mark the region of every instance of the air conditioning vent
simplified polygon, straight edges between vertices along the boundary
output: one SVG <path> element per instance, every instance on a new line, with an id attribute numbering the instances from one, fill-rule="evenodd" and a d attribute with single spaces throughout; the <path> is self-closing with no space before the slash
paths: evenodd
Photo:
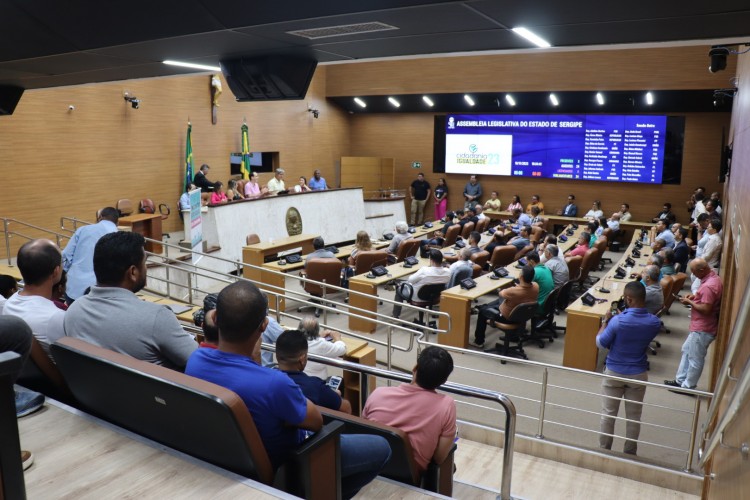
<path id="1" fill-rule="evenodd" d="M 395 30 L 400 28 L 379 22 L 364 23 L 327 27 L 290 31 L 286 33 L 298 36 L 313 40 L 331 37 L 377 32 Z"/>

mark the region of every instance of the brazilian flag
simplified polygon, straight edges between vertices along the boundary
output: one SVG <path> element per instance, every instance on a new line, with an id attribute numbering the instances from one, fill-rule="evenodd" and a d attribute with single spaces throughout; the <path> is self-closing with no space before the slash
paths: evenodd
<path id="1" fill-rule="evenodd" d="M 193 180 L 193 154 L 191 136 L 191 132 L 192 126 L 189 121 L 187 131 L 186 147 L 185 156 L 185 177 L 184 192 L 188 191 Z"/>
<path id="2" fill-rule="evenodd" d="M 250 178 L 250 155 L 249 150 L 248 127 L 246 124 L 243 124 L 241 128 L 242 138 L 242 157 L 241 170 L 242 178 L 246 180 Z"/>

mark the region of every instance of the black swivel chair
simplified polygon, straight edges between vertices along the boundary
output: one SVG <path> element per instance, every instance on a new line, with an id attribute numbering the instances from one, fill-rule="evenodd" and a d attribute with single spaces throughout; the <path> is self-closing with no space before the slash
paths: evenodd
<path id="1" fill-rule="evenodd" d="M 523 349 L 523 345 L 529 336 L 526 330 L 526 324 L 534 315 L 538 306 L 537 302 L 530 302 L 517 305 L 512 311 L 508 318 L 503 318 L 503 321 L 494 321 L 491 323 L 505 334 L 496 345 L 495 348 L 485 351 L 497 353 L 506 356 L 528 359 Z M 516 346 L 511 346 L 512 341 L 516 343 Z M 500 363 L 505 364 L 504 360 Z"/>

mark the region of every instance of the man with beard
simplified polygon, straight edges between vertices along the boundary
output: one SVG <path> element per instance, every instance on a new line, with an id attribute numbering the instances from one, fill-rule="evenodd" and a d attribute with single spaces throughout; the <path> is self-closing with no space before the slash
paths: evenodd
<path id="1" fill-rule="evenodd" d="M 97 283 L 88 294 L 75 301 L 65 314 L 64 329 L 67 336 L 79 338 L 90 343 L 146 361 L 172 368 L 183 370 L 190 355 L 198 346 L 193 337 L 181 327 L 172 311 L 167 307 L 139 299 L 135 294 L 145 286 L 147 278 L 146 258 L 143 235 L 131 232 L 117 232 L 104 235 L 97 243 L 94 252 L 94 267 Z"/>

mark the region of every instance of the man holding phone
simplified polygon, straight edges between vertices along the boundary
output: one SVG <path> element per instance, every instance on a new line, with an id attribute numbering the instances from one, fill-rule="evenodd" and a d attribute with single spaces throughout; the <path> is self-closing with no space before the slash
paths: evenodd
<path id="1" fill-rule="evenodd" d="M 596 339 L 597 348 L 609 349 L 605 363 L 605 374 L 640 381 L 648 381 L 648 369 L 647 350 L 650 343 L 660 331 L 661 325 L 659 318 L 648 312 L 645 306 L 646 290 L 641 282 L 630 282 L 625 286 L 624 298 L 627 309 L 613 318 L 611 309 L 607 314 Z M 637 451 L 637 442 L 640 432 L 640 421 L 646 386 L 614 379 L 605 378 L 602 382 L 602 414 L 600 426 L 600 448 L 611 450 L 615 424 L 615 418 L 618 413 L 621 400 L 625 398 L 626 428 L 626 440 L 624 446 L 624 453 L 635 455 Z"/>

